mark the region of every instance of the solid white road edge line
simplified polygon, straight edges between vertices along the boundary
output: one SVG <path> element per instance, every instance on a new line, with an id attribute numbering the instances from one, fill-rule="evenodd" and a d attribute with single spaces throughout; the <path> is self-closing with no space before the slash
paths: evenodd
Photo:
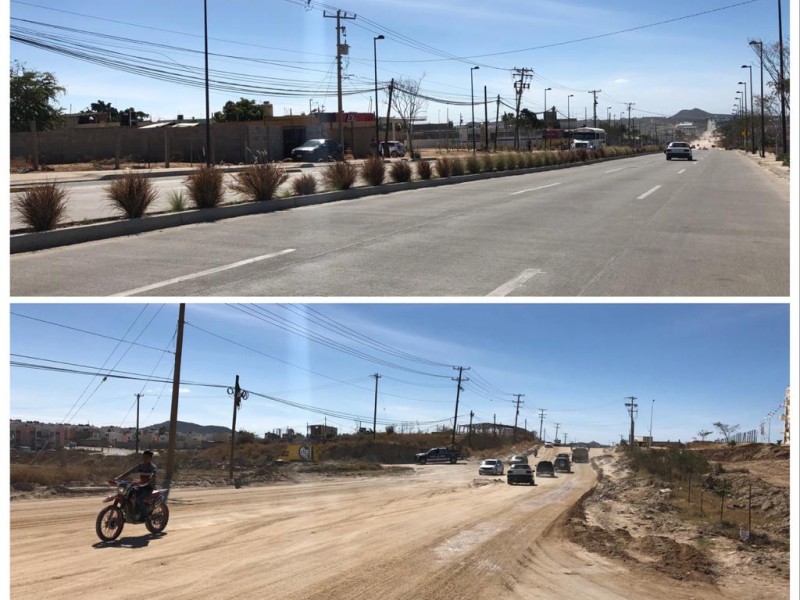
<path id="1" fill-rule="evenodd" d="M 216 273 L 231 269 L 287 254 L 295 251 L 295 249 L 286 249 L 279 252 L 274 253 L 251 258 L 226 265 L 171 279 L 115 294 L 112 296 L 127 296 L 134 295 L 162 287 Z"/>
<path id="2" fill-rule="evenodd" d="M 623 169 L 621 166 L 620 168 L 610 169 L 612 170 L 605 171 L 606 174 L 622 170 Z"/>
<path id="3" fill-rule="evenodd" d="M 651 194 L 656 191 L 661 187 L 663 187 L 659 184 L 636 198 L 637 200 L 641 200 L 645 198 Z"/>
<path id="4" fill-rule="evenodd" d="M 543 272 L 539 269 L 527 269 L 518 276 L 502 285 L 491 292 L 486 296 L 506 296 L 522 285 L 536 275 Z"/>
<path id="5" fill-rule="evenodd" d="M 556 183 L 545 185 L 534 188 L 522 190 L 515 192 L 514 192 L 509 195 L 517 195 L 538 190 L 560 185 L 560 182 Z"/>
<path id="6" fill-rule="evenodd" d="M 681 174 L 685 172 L 686 170 L 685 168 L 681 170 L 677 173 L 680 174 Z"/>

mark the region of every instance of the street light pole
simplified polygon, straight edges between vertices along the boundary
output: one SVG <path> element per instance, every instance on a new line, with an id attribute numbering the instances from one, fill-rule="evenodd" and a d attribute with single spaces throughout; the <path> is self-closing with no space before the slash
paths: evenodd
<path id="1" fill-rule="evenodd" d="M 570 101 L 569 99 L 574 96 L 574 94 L 570 94 L 567 98 L 568 106 L 568 120 L 567 118 L 568 125 L 568 129 L 572 130 L 571 119 Z"/>
<path id="2" fill-rule="evenodd" d="M 479 66 L 475 66 L 470 68 L 471 89 L 471 98 L 472 120 L 471 126 L 472 134 L 472 145 L 473 153 L 477 152 L 476 151 L 475 129 L 474 106 L 474 90 L 473 75 L 473 71 L 479 69 Z"/>
<path id="3" fill-rule="evenodd" d="M 205 44 L 204 48 L 205 66 L 205 113 L 206 121 L 205 125 L 206 139 L 206 146 L 205 150 L 207 167 L 211 167 L 211 153 L 210 114 L 209 79 L 208 54 L 208 38 L 207 15 L 207 0 L 204 0 L 204 38 Z"/>
<path id="4" fill-rule="evenodd" d="M 758 45 L 759 49 L 761 80 L 760 85 L 761 99 L 760 97 L 761 111 L 761 144 L 760 155 L 763 159 L 765 155 L 765 132 L 764 109 L 764 89 L 763 85 L 764 81 L 763 62 L 763 42 L 753 40 L 748 43 L 752 46 Z"/>
<path id="5" fill-rule="evenodd" d="M 373 38 L 374 56 L 374 73 L 375 95 L 375 145 L 376 155 L 380 155 L 379 148 L 380 148 L 379 139 L 378 110 L 378 97 L 377 74 L 377 55 L 376 44 L 377 40 L 382 40 L 386 38 L 382 35 L 380 35 Z"/>
<path id="6" fill-rule="evenodd" d="M 751 153 L 755 154 L 754 120 L 753 86 L 752 77 L 752 67 L 749 65 L 742 65 L 741 69 L 742 68 L 746 68 L 749 70 L 750 86 L 750 110 L 749 117 L 750 127 L 751 149 Z"/>
<path id="7" fill-rule="evenodd" d="M 739 112 L 739 116 L 741 119 L 742 113 L 746 114 L 746 105 L 743 104 L 743 100 L 744 94 L 741 90 L 737 90 L 737 94 L 736 99 L 738 102 Z M 737 136 L 739 137 L 741 143 L 741 133 Z M 746 150 L 746 145 L 745 148 Z"/>
<path id="8" fill-rule="evenodd" d="M 747 83 L 741 81 L 737 83 L 740 85 L 744 85 L 744 102 L 745 124 L 745 135 L 749 136 L 747 125 L 748 112 L 747 95 Z M 745 142 L 745 153 L 747 150 L 747 145 Z"/>

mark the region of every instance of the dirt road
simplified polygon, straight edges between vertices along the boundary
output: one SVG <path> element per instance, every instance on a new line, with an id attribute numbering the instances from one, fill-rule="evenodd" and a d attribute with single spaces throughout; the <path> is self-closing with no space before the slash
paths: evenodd
<path id="1" fill-rule="evenodd" d="M 46 597 L 93 598 L 151 595 L 175 600 L 203 598 L 278 598 L 282 600 L 405 599 L 417 600 L 579 598 L 587 600 L 721 598 L 717 589 L 637 572 L 590 553 L 562 538 L 560 524 L 566 510 L 596 483 L 596 474 L 590 464 L 574 464 L 574 473 L 536 479 L 536 487 L 506 485 L 504 477 L 479 477 L 474 459 L 468 463 L 420 466 L 396 475 L 345 477 L 240 489 L 174 489 L 170 497 L 171 519 L 163 536 L 150 536 L 142 525 L 127 525 L 117 543 L 100 544 L 94 533 L 94 518 L 103 505 L 100 498 L 12 501 L 10 527 L 11 597 L 16 600 Z"/>

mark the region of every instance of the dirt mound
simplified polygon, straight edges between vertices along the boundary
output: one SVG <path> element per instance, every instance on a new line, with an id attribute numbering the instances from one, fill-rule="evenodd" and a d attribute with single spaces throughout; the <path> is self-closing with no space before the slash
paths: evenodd
<path id="1" fill-rule="evenodd" d="M 758 444 L 747 444 L 730 446 L 726 444 L 715 444 L 706 446 L 690 446 L 691 450 L 703 456 L 708 460 L 724 462 L 741 462 L 757 460 L 789 460 L 790 452 L 788 446 L 781 446 Z"/>

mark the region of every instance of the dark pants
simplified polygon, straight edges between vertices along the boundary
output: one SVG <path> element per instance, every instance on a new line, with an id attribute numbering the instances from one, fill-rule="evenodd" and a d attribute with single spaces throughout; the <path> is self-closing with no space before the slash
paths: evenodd
<path id="1" fill-rule="evenodd" d="M 134 488 L 135 503 L 137 511 L 137 517 L 142 520 L 144 520 L 146 513 L 146 508 L 144 502 L 144 498 L 148 496 L 152 492 L 153 488 L 149 486 L 137 487 Z"/>

